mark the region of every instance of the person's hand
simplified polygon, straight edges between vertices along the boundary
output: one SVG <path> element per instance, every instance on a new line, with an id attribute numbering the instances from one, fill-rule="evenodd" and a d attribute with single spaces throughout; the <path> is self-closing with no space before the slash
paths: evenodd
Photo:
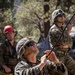
<path id="1" fill-rule="evenodd" d="M 41 62 L 41 63 L 45 65 L 46 63 L 46 55 L 43 55 L 40 60 Z"/>
<path id="2" fill-rule="evenodd" d="M 43 55 L 40 60 L 39 68 L 40 70 L 41 71 L 46 64 L 46 55 Z"/>
<path id="3" fill-rule="evenodd" d="M 5 68 L 6 73 L 10 73 L 11 71 L 11 69 L 7 67 L 6 70 Z"/>
<path id="4" fill-rule="evenodd" d="M 47 59 L 55 63 L 59 63 L 59 61 L 54 52 L 50 50 L 46 50 L 44 53 L 46 54 L 46 57 L 48 55 Z M 49 54 L 50 52 L 50 56 Z"/>
<path id="5" fill-rule="evenodd" d="M 6 73 L 10 73 L 11 71 L 11 69 L 5 65 L 3 67 Z"/>

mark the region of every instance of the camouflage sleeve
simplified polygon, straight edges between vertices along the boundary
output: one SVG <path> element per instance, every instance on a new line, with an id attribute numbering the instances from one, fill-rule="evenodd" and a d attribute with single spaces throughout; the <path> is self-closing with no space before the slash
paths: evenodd
<path id="1" fill-rule="evenodd" d="M 61 63 L 55 64 L 53 63 L 51 64 L 50 65 L 48 61 L 47 68 L 49 70 L 49 74 L 54 75 L 68 75 L 68 73 L 67 69 L 64 64 L 60 62 Z"/>
<path id="2" fill-rule="evenodd" d="M 32 67 L 30 67 L 27 63 L 22 61 L 23 62 L 18 63 L 16 67 L 15 68 L 15 72 L 14 70 L 15 75 L 38 75 L 40 71 L 39 66 L 39 65 Z"/>
<path id="3" fill-rule="evenodd" d="M 69 43 L 68 44 L 70 49 L 71 49 L 73 45 L 73 41 L 71 37 L 69 35 L 68 40 L 69 38 Z"/>
<path id="4" fill-rule="evenodd" d="M 57 41 L 60 37 L 61 36 L 61 32 L 57 29 L 51 29 L 49 32 L 49 38 L 51 38 L 51 42 L 53 46 L 55 45 Z M 60 41 L 59 43 L 56 44 L 59 45 L 60 45 Z"/>
<path id="5" fill-rule="evenodd" d="M 1 46 L 0 47 L 0 66 L 1 66 L 6 63 L 4 63 L 3 54 L 3 50 Z"/>
<path id="6" fill-rule="evenodd" d="M 66 66 L 62 63 L 58 63 L 60 64 L 56 64 L 57 70 L 57 74 L 60 75 L 68 75 L 68 72 Z"/>

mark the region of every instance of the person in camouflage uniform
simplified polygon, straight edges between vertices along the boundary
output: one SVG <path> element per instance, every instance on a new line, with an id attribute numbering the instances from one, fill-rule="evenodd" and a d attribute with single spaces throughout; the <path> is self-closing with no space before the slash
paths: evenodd
<path id="1" fill-rule="evenodd" d="M 14 75 L 14 68 L 18 61 L 16 51 L 16 45 L 17 43 L 14 39 L 15 33 L 13 27 L 9 25 L 8 25 L 4 27 L 4 34 L 6 38 L 7 39 L 3 42 L 2 43 L 0 46 L 0 68 L 1 66 L 0 71 L 1 75 Z"/>
<path id="2" fill-rule="evenodd" d="M 58 9 L 56 10 L 52 13 L 52 20 L 53 24 L 49 31 L 49 36 L 51 43 L 54 48 L 54 50 L 53 50 L 56 54 L 56 55 L 60 61 L 64 63 L 68 70 L 72 75 L 75 75 L 75 60 L 73 60 L 73 59 L 69 54 L 70 49 L 71 51 L 72 46 L 72 42 L 73 42 L 69 34 L 69 32 L 71 28 L 69 28 L 70 26 L 69 24 L 68 26 L 65 30 L 63 34 L 63 30 L 65 26 L 65 19 L 66 21 L 64 11 L 60 9 Z"/>
<path id="3" fill-rule="evenodd" d="M 51 51 L 50 50 L 46 50 L 44 53 L 46 54 L 44 55 L 42 56 L 40 60 L 40 61 L 36 59 L 36 57 L 39 51 L 37 47 L 35 42 L 34 41 L 29 39 L 30 38 L 22 38 L 17 44 L 16 49 L 18 57 L 18 58 L 22 59 L 21 60 L 16 66 L 14 71 L 15 75 L 68 75 L 67 69 L 66 68 L 63 63 L 59 62 L 59 61 L 56 56 L 54 52 L 50 53 L 52 54 L 46 58 L 46 55 L 49 55 L 47 54 Z"/>

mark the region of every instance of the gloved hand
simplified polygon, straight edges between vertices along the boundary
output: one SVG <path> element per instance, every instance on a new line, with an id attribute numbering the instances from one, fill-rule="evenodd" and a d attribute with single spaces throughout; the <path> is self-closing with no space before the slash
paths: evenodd
<path id="1" fill-rule="evenodd" d="M 55 63 L 58 63 L 59 61 L 54 52 L 50 50 L 45 50 L 47 51 L 43 51 L 45 52 L 43 53 L 47 55 L 47 59 Z M 49 55 L 49 53 L 50 53 L 50 54 Z"/>

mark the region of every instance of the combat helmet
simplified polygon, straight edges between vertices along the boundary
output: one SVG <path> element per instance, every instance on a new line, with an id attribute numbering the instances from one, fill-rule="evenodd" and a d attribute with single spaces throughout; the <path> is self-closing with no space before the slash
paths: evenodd
<path id="1" fill-rule="evenodd" d="M 28 38 L 23 38 L 18 42 L 16 47 L 17 57 L 21 59 L 24 51 L 25 49 L 25 47 L 27 44 L 28 43 L 31 41 L 33 41 Z"/>
<path id="2" fill-rule="evenodd" d="M 58 10 L 53 11 L 52 16 L 52 22 L 54 22 L 56 17 L 60 15 L 61 14 L 65 15 L 64 11 L 60 9 L 56 9 Z"/>

